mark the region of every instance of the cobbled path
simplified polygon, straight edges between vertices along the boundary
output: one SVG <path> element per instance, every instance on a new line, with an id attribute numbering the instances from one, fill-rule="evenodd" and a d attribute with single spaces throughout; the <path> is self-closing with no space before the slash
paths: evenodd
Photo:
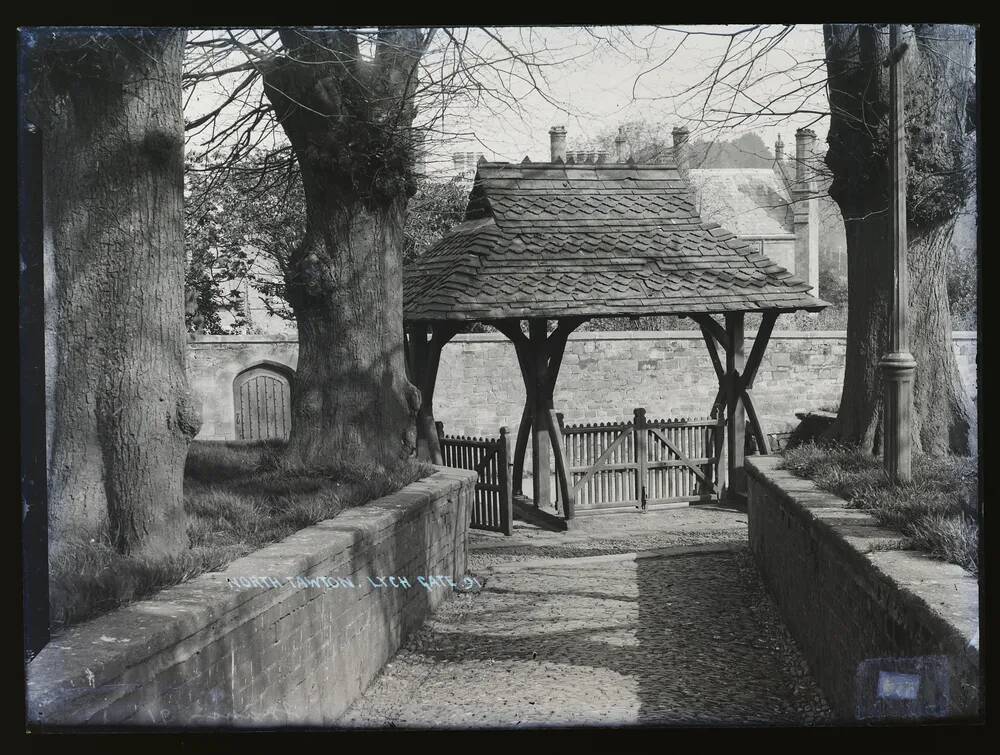
<path id="1" fill-rule="evenodd" d="M 477 594 L 455 594 L 415 633 L 364 695 L 342 718 L 341 726 L 391 728 L 576 726 L 766 724 L 803 725 L 829 723 L 831 714 L 763 587 L 746 546 L 746 515 L 728 509 L 699 507 L 644 514 L 581 518 L 579 528 L 567 533 L 544 532 L 519 523 L 513 537 L 475 532 L 470 537 L 469 572 L 485 584 Z"/>

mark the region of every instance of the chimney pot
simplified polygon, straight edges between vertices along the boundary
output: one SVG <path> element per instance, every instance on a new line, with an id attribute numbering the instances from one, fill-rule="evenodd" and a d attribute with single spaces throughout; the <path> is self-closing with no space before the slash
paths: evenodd
<path id="1" fill-rule="evenodd" d="M 550 144 L 551 162 L 566 162 L 567 157 L 566 152 L 566 130 L 564 126 L 554 126 L 549 130 L 550 138 Z"/>
<path id="2" fill-rule="evenodd" d="M 676 166 L 682 176 L 686 176 L 688 169 L 688 146 L 689 132 L 687 128 L 683 127 L 676 127 L 672 130 L 673 142 L 673 153 Z"/>
<path id="3" fill-rule="evenodd" d="M 807 190 L 807 176 L 809 163 L 812 157 L 815 138 L 815 132 L 807 128 L 801 128 L 796 131 L 796 181 L 802 190 Z"/>
<path id="4" fill-rule="evenodd" d="M 625 156 L 625 145 L 627 141 L 627 138 L 624 133 L 624 126 L 619 126 L 618 134 L 615 139 L 614 143 L 615 147 L 615 160 L 618 164 L 624 162 Z"/>

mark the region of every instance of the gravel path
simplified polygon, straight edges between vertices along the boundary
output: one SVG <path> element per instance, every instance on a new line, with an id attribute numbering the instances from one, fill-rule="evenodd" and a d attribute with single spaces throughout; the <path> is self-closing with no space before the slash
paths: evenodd
<path id="1" fill-rule="evenodd" d="M 830 713 L 762 586 L 746 546 L 746 514 L 718 508 L 699 507 L 636 515 L 618 515 L 589 519 L 569 533 L 551 533 L 520 525 L 512 538 L 477 532 L 470 536 L 470 571 L 485 584 L 480 593 L 454 595 L 410 639 L 365 694 L 342 718 L 341 726 L 420 728 L 431 727 L 522 727 L 567 725 L 692 724 L 815 724 L 830 721 Z"/>

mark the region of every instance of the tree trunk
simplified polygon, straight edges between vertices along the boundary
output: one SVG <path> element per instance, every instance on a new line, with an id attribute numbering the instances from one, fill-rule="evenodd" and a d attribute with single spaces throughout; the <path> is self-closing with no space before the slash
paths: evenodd
<path id="1" fill-rule="evenodd" d="M 910 323 L 910 350 L 917 362 L 912 426 L 914 451 L 938 455 L 948 453 L 968 454 L 974 451 L 972 415 L 951 345 L 951 325 L 946 286 L 946 252 L 956 218 L 974 186 L 974 127 L 965 116 L 975 87 L 970 58 L 973 39 L 970 26 L 920 25 L 903 31 L 908 48 L 904 56 L 907 151 L 907 216 Z M 887 28 L 834 24 L 824 26 L 832 117 L 826 162 L 835 177 L 829 192 L 842 211 L 846 230 L 848 261 L 848 337 L 844 384 L 838 417 L 827 437 L 858 445 L 869 453 L 881 452 L 883 387 L 879 361 L 888 349 L 892 278 L 888 225 L 888 68 L 883 65 L 889 54 Z"/>
<path id="2" fill-rule="evenodd" d="M 50 542 L 56 547 L 67 539 L 109 537 L 121 553 L 157 555 L 177 552 L 188 546 L 182 487 L 186 450 L 201 421 L 188 389 L 185 374 L 183 203 L 183 131 L 181 81 L 184 34 L 181 30 L 37 32 L 30 109 L 42 131 L 47 293 L 46 321 L 51 344 L 48 381 L 53 382 L 49 445 Z"/>
<path id="3" fill-rule="evenodd" d="M 300 357 L 293 392 L 293 419 L 286 455 L 293 464 L 391 467 L 416 452 L 415 420 L 421 393 L 406 379 L 402 303 L 402 231 L 407 201 L 414 191 L 412 122 L 415 67 L 429 38 L 414 30 L 382 31 L 372 60 L 362 60 L 355 36 L 347 32 L 285 29 L 280 35 L 288 55 L 264 70 L 265 90 L 294 149 L 305 189 L 307 226 L 304 241 L 291 253 L 285 274 L 286 296 L 297 318 Z"/>
<path id="4" fill-rule="evenodd" d="M 406 380 L 403 344 L 401 239 L 403 212 L 399 205 L 371 210 L 358 204 L 345 207 L 325 190 L 311 165 L 301 164 L 307 194 L 319 209 L 310 212 L 306 236 L 286 274 L 286 291 L 298 324 L 299 357 L 292 402 L 293 418 L 287 453 L 298 464 L 317 464 L 370 461 L 388 467 L 411 455 L 416 448 L 415 417 L 420 405 L 419 391 Z"/>
<path id="5" fill-rule="evenodd" d="M 975 455 L 977 438 L 973 421 L 974 414 L 954 356 L 951 317 L 947 292 L 947 264 L 948 252 L 957 217 L 918 235 L 923 229 L 909 228 L 908 268 L 910 277 L 910 327 L 916 338 L 911 335 L 911 351 L 918 365 L 914 383 L 914 406 L 921 408 L 913 414 L 914 448 L 931 455 L 959 454 Z"/>

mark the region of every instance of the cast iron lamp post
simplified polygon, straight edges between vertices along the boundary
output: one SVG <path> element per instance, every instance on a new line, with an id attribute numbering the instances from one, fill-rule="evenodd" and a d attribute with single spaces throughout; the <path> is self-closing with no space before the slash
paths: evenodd
<path id="1" fill-rule="evenodd" d="M 890 113 L 889 126 L 890 148 L 890 198 L 889 207 L 891 263 L 893 284 L 889 350 L 880 361 L 884 379 L 883 456 L 885 468 L 890 478 L 900 482 L 911 481 L 911 417 L 913 398 L 913 385 L 916 363 L 909 350 L 906 203 L 906 159 L 902 73 L 901 62 L 907 46 L 899 43 L 899 24 L 890 27 L 890 56 L 887 62 L 890 72 Z"/>

